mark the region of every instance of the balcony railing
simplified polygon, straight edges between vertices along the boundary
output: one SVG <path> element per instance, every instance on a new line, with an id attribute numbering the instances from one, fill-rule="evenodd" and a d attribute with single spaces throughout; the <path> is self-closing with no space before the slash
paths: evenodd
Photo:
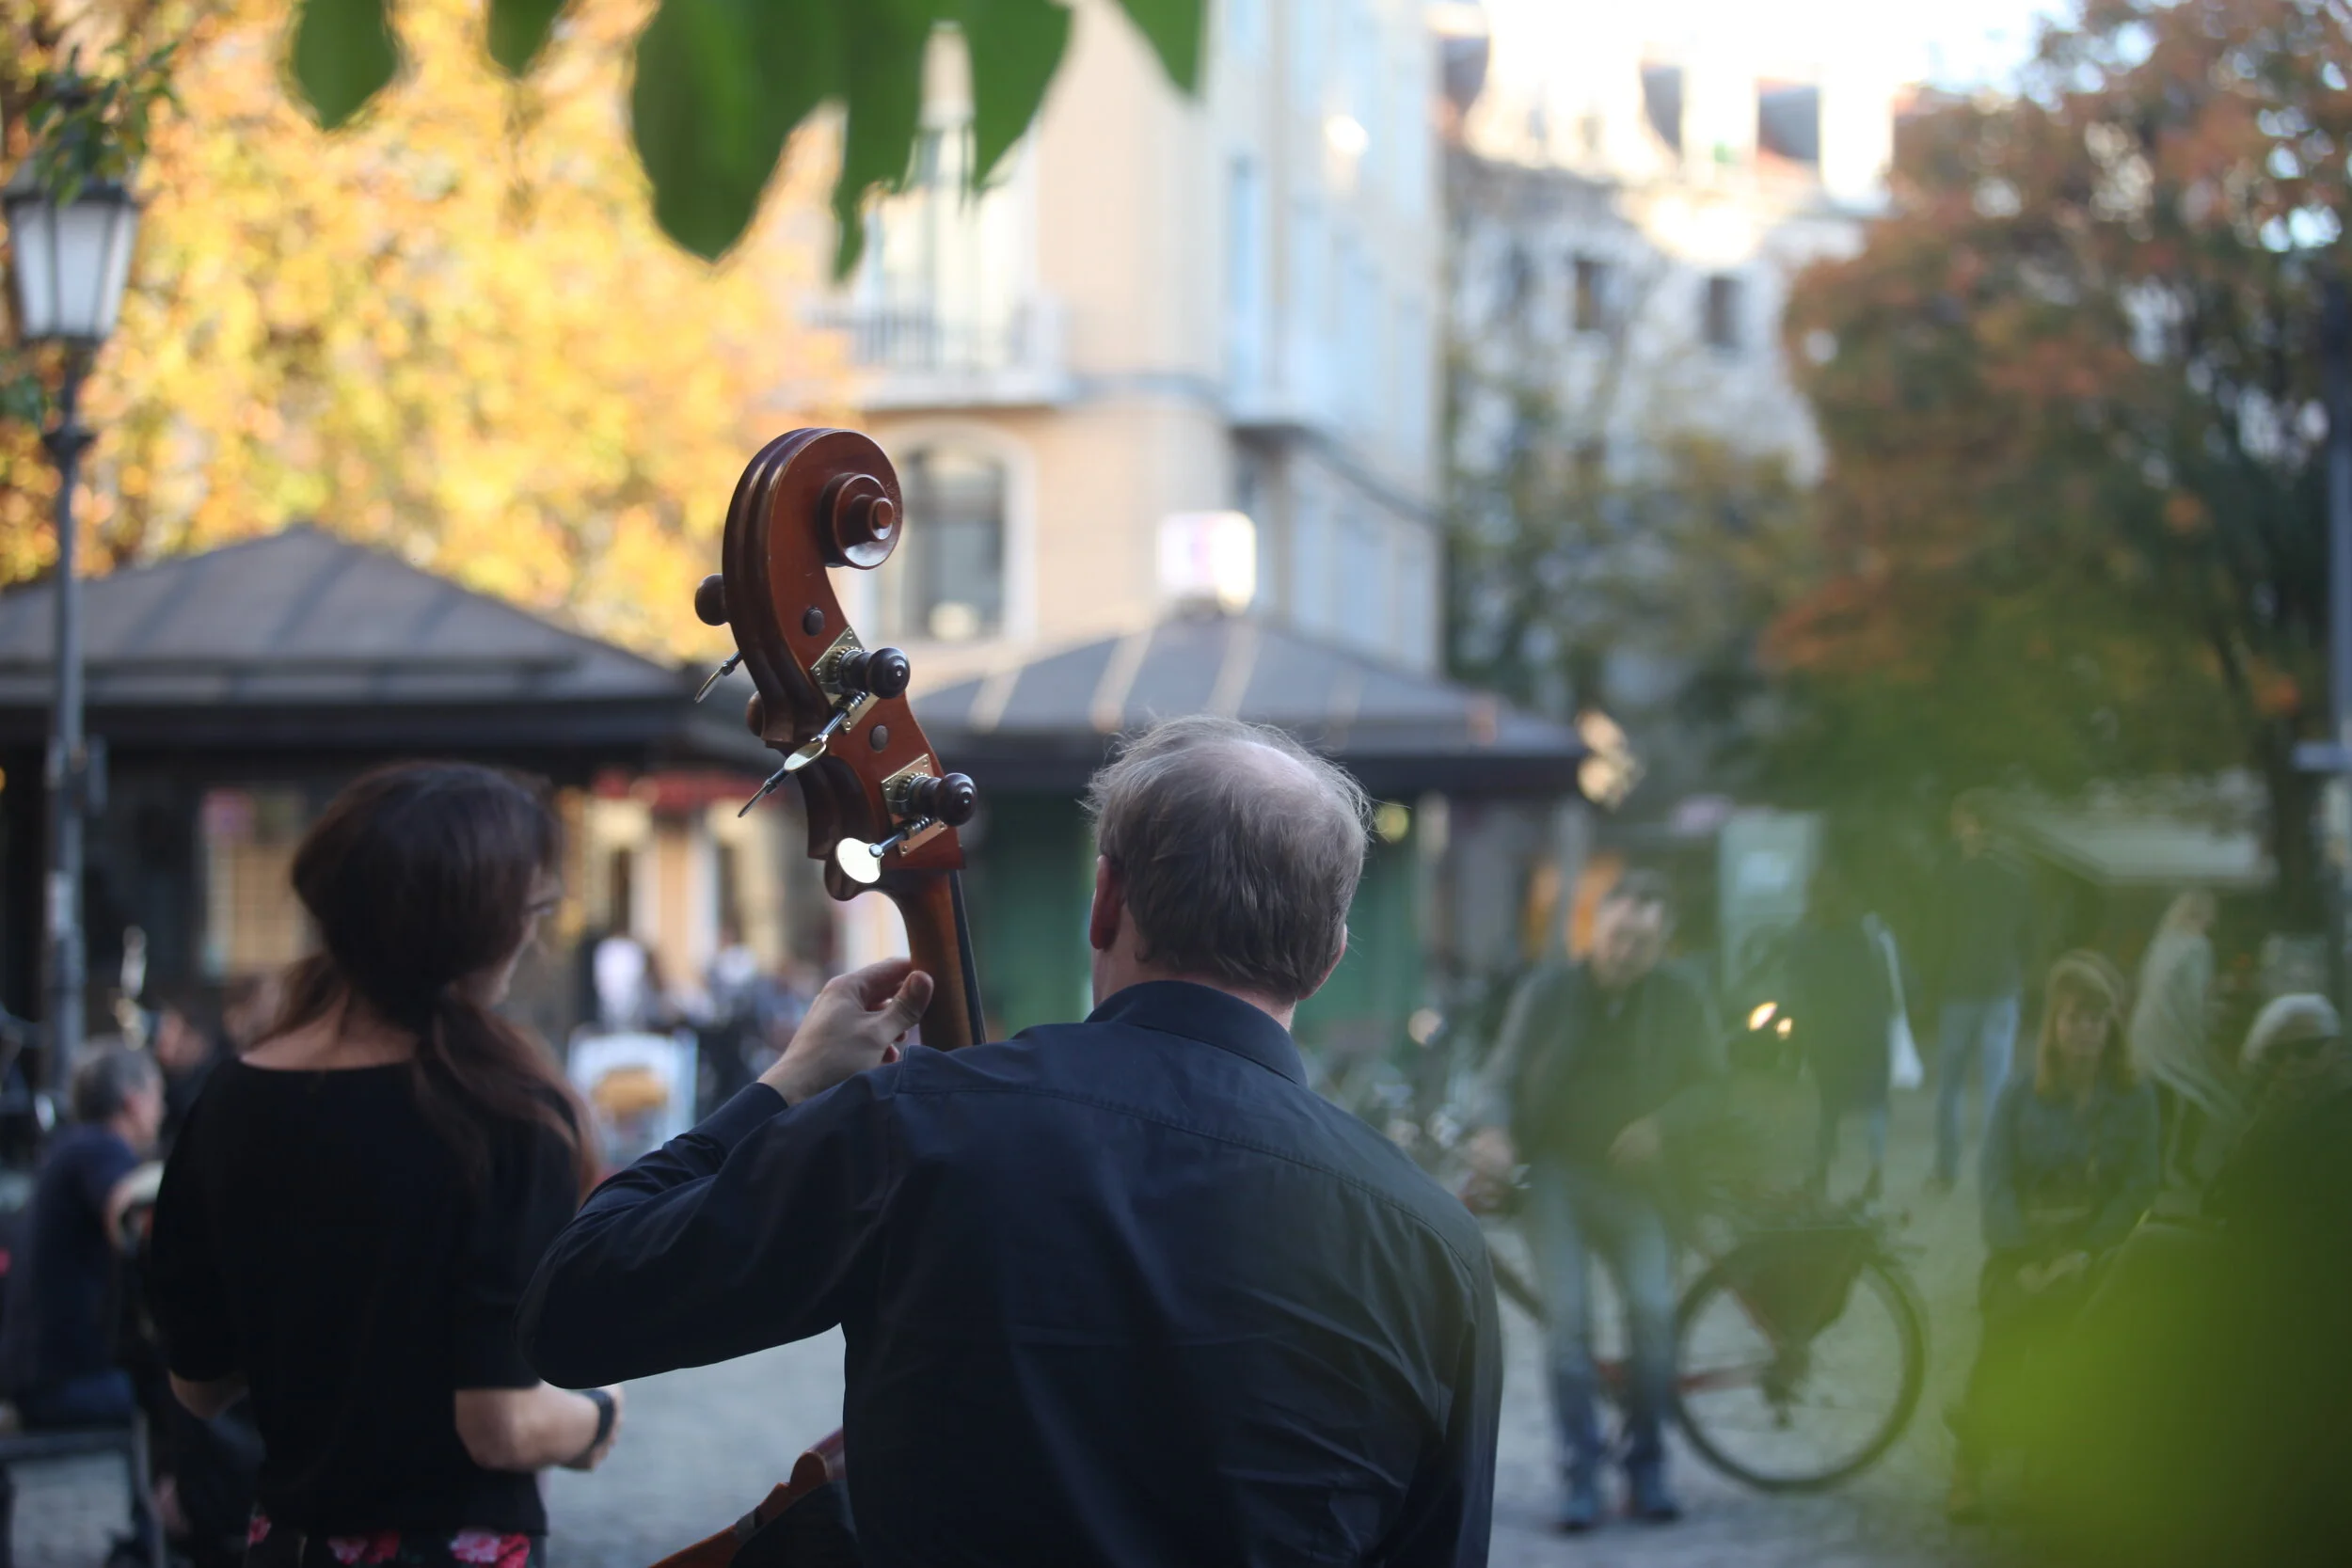
<path id="1" fill-rule="evenodd" d="M 1058 304 L 1040 295 L 995 312 L 951 313 L 926 304 L 850 303 L 825 313 L 821 323 L 846 334 L 849 359 L 858 377 L 857 403 L 868 409 L 1027 405 L 1061 403 L 1071 396 L 1071 379 L 1063 358 Z"/>

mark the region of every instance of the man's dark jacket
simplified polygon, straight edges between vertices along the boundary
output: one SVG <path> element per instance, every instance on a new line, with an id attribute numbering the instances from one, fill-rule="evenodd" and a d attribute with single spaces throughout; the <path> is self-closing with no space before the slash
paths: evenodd
<path id="1" fill-rule="evenodd" d="M 1599 1172 L 1611 1141 L 1628 1123 L 1661 1109 L 1676 1095 L 1722 1069 L 1720 1031 L 1710 1005 L 1696 984 L 1672 965 L 1659 965 L 1614 995 L 1599 986 L 1586 963 L 1550 963 L 1530 974 L 1514 999 L 1486 1077 L 1491 1088 L 1486 1118 L 1508 1126 L 1522 1159 L 1550 1160 Z"/>
<path id="2" fill-rule="evenodd" d="M 546 1257 L 520 1311 L 525 1350 L 549 1382 L 579 1387 L 734 1357 L 841 1325 L 848 1345 L 844 1422 L 850 1503 L 866 1562 L 875 1565 L 1481 1564 L 1487 1555 L 1502 1354 L 1487 1256 L 1477 1224 L 1379 1134 L 1310 1091 L 1290 1035 L 1263 1011 L 1210 989 L 1168 981 L 1129 988 L 1087 1020 L 948 1054 L 921 1049 L 791 1108 L 760 1085 L 599 1189 Z"/>

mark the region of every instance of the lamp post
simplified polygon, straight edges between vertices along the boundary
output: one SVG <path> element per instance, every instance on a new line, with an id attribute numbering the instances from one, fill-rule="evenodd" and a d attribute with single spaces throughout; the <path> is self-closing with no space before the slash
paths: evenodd
<path id="1" fill-rule="evenodd" d="M 29 159 L 0 196 L 11 246 L 14 315 L 24 342 L 59 346 L 65 362 L 56 421 L 41 436 L 57 471 L 54 712 L 45 775 L 49 797 L 50 861 L 46 890 L 47 974 L 50 1084 L 60 1090 L 83 1037 L 86 959 L 81 911 L 84 817 L 91 803 L 90 752 L 85 737 L 81 612 L 73 504 L 82 456 L 94 437 L 77 418 L 80 388 L 94 355 L 117 325 L 139 215 L 129 191 L 111 182 L 87 182 L 63 202 L 40 185 Z"/>
<path id="2" fill-rule="evenodd" d="M 2352 750 L 2352 294 L 2342 271 L 2331 269 L 2323 280 L 2321 334 L 2323 393 L 2328 417 L 2326 477 L 2331 722 L 2329 738 L 2337 750 L 2335 776 L 2329 783 L 2328 839 L 2344 831 L 2345 792 L 2352 787 L 2352 761 L 2343 753 Z M 2323 866 L 2328 882 L 2328 985 L 2329 997 L 2341 1007 L 2348 1006 L 2346 951 L 2347 883 L 2352 868 L 2335 855 Z M 2340 851 L 2345 847 L 2337 841 L 2328 847 Z"/>

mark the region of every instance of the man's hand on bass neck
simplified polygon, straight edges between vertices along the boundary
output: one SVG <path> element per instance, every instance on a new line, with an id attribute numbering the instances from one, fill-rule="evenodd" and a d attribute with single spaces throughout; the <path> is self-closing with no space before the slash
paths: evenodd
<path id="1" fill-rule="evenodd" d="M 898 1058 L 898 1047 L 920 1019 L 932 994 L 932 978 L 904 958 L 878 962 L 834 978 L 822 988 L 785 1051 L 759 1079 L 791 1104 L 797 1104 L 857 1074 Z"/>

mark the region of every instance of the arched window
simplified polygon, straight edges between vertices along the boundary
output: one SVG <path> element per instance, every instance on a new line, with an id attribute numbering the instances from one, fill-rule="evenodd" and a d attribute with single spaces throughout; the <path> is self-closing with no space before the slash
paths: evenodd
<path id="1" fill-rule="evenodd" d="M 895 634 L 911 641 L 963 641 L 994 635 L 1003 624 L 1006 486 L 1004 464 L 987 453 L 968 447 L 945 444 L 917 449 L 897 465 L 908 514 L 907 533 L 891 564 L 897 578 L 887 591 Z"/>

